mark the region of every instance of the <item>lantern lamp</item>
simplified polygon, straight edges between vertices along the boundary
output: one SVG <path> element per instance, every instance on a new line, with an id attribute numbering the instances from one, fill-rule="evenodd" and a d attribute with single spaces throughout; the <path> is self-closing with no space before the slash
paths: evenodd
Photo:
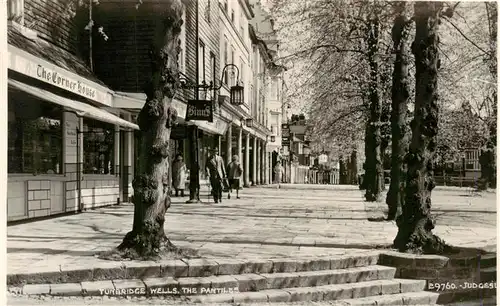
<path id="1" fill-rule="evenodd" d="M 230 90 L 230 103 L 233 105 L 242 105 L 244 102 L 244 87 L 239 85 L 234 85 L 236 86 L 232 86 Z"/>

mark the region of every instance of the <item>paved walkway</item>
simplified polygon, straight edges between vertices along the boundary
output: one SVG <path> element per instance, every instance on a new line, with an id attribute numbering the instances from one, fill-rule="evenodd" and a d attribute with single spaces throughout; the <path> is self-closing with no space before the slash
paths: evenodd
<path id="1" fill-rule="evenodd" d="M 329 186 L 320 190 L 314 190 L 318 185 L 302 186 L 296 189 L 289 185 L 279 190 L 271 188 L 252 188 L 243 190 L 241 199 L 225 200 L 221 203 L 207 202 L 207 195 L 202 196 L 202 204 L 184 204 L 185 199 L 173 198 L 173 204 L 167 213 L 166 226 L 167 233 L 175 244 L 199 249 L 201 255 L 208 258 L 268 258 L 288 256 L 293 257 L 307 255 L 345 255 L 372 252 L 375 245 L 390 244 L 398 231 L 394 222 L 369 222 L 366 218 L 381 216 L 386 205 L 382 203 L 365 203 L 362 199 L 362 192 L 354 186 Z M 7 256 L 8 274 L 43 272 L 57 270 L 62 266 L 74 265 L 88 267 L 110 262 L 93 257 L 96 252 L 109 249 L 118 245 L 126 232 L 131 229 L 133 216 L 133 205 L 126 204 L 53 219 L 22 224 L 8 227 Z M 435 232 L 449 243 L 458 246 L 495 248 L 496 243 L 496 193 L 490 193 L 474 196 L 466 189 L 456 189 L 440 188 L 433 193 L 433 210 L 437 220 Z"/>

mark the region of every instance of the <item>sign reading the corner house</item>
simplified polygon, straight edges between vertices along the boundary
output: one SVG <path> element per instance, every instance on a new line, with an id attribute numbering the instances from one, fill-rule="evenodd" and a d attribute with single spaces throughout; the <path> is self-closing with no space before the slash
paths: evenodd
<path id="1" fill-rule="evenodd" d="M 35 57 L 15 47 L 8 45 L 9 59 L 9 69 L 39 80 L 49 84 L 63 89 L 84 97 L 109 106 L 112 106 L 112 96 L 108 92 L 106 88 L 84 78 L 72 72 L 56 66 L 44 60 Z"/>
<path id="2" fill-rule="evenodd" d="M 65 89 L 81 95 L 91 99 L 95 99 L 97 95 L 95 89 L 79 81 L 75 81 L 61 74 L 42 66 L 39 63 L 36 70 L 36 74 L 39 79 L 41 79 L 58 87 L 61 87 Z"/>
<path id="3" fill-rule="evenodd" d="M 84 96 L 91 99 L 95 99 L 97 95 L 95 89 L 79 81 L 75 81 L 67 77 L 45 67 L 39 64 L 38 63 L 37 70 L 37 77 L 42 80 L 52 84 L 58 87 L 61 87 L 67 90 Z"/>

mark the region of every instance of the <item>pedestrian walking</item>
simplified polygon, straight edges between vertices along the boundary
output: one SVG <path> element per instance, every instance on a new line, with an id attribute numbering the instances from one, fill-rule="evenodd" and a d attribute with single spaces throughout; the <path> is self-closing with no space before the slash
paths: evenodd
<path id="1" fill-rule="evenodd" d="M 239 199 L 240 179 L 243 172 L 239 159 L 238 155 L 234 155 L 233 154 L 231 163 L 228 166 L 228 174 L 229 186 L 228 199 L 230 199 L 231 197 L 232 188 L 236 190 L 236 198 Z"/>
<path id="2" fill-rule="evenodd" d="M 277 184 L 277 189 L 279 189 L 283 174 L 284 170 L 282 166 L 280 161 L 277 161 L 277 162 L 274 168 L 275 180 L 275 182 L 273 183 Z"/>
<path id="3" fill-rule="evenodd" d="M 183 158 L 181 154 L 178 154 L 173 164 L 172 165 L 172 179 L 173 187 L 175 190 L 175 196 L 178 197 L 179 195 L 179 190 L 181 194 L 181 197 L 184 197 L 184 192 L 186 181 L 186 176 L 187 168 L 184 162 L 183 163 Z"/>
<path id="4" fill-rule="evenodd" d="M 226 180 L 226 173 L 223 159 L 219 156 L 219 152 L 217 148 L 212 150 L 211 155 L 206 165 L 207 174 L 211 187 L 215 203 L 222 202 L 222 194 L 225 178 Z"/>

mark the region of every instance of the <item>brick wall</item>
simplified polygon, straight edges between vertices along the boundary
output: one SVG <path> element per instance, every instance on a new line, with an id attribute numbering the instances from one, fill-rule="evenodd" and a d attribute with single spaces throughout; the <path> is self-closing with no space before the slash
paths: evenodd
<path id="1" fill-rule="evenodd" d="M 45 39 L 64 49 L 74 53 L 76 52 L 76 38 L 74 30 L 74 22 L 72 16 L 69 14 L 68 5 L 70 1 L 66 0 L 24 0 L 24 6 L 25 26 L 26 26 L 36 31 Z"/>
<path id="2" fill-rule="evenodd" d="M 142 92 L 143 83 L 151 76 L 151 67 L 148 55 L 150 43 L 153 36 L 153 31 L 155 23 L 155 18 L 152 14 L 151 10 L 147 10 L 145 5 L 141 5 L 139 9 L 135 9 L 135 2 L 129 2 L 120 4 L 103 2 L 94 10 L 94 16 L 97 25 L 102 26 L 106 35 L 110 38 L 106 41 L 101 38 L 96 37 L 93 42 L 93 46 L 94 70 L 98 77 L 115 90 L 129 92 Z"/>
<path id="3" fill-rule="evenodd" d="M 119 197 L 119 178 L 115 177 L 107 176 L 88 176 L 88 177 L 84 175 L 84 179 L 81 183 L 81 197 L 82 207 L 84 210 L 97 208 L 103 206 L 117 204 L 117 200 Z"/>
<path id="4" fill-rule="evenodd" d="M 161 6 L 149 3 L 142 3 L 137 10 L 135 6 L 136 2 L 124 2 L 117 6 L 116 2 L 103 0 L 94 10 L 94 18 L 97 26 L 102 26 L 109 39 L 105 41 L 100 37 L 95 37 L 93 41 L 93 51 L 94 73 L 114 90 L 128 92 L 142 92 L 143 84 L 151 77 L 151 65 L 148 53 L 153 37 L 155 25 Z M 196 25 L 194 12 L 196 0 L 184 0 L 186 11 L 186 74 L 191 80 L 195 81 L 196 65 L 195 29 Z M 178 94 L 177 99 L 183 101 L 187 98 L 193 98 L 193 90 L 185 90 Z M 89 44 L 82 39 L 82 48 L 87 48 Z"/>
<path id="5" fill-rule="evenodd" d="M 26 207 L 26 186 L 24 181 L 10 181 L 10 179 L 8 183 L 7 196 L 7 211 L 8 221 L 22 219 L 26 217 L 28 213 Z"/>

